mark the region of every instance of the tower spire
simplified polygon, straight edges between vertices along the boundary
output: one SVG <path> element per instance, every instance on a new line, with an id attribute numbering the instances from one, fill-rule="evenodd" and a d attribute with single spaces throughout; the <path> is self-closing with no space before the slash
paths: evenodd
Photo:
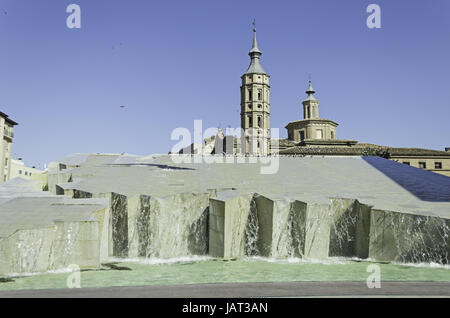
<path id="1" fill-rule="evenodd" d="M 255 73 L 266 74 L 260 63 L 260 57 L 262 53 L 259 49 L 256 36 L 256 20 L 254 20 L 252 24 L 253 26 L 253 38 L 252 47 L 249 53 L 249 55 L 251 59 L 250 65 L 246 73 L 246 74 Z"/>
<path id="2" fill-rule="evenodd" d="M 316 100 L 314 96 L 315 91 L 312 86 L 311 81 L 311 75 L 309 75 L 309 86 L 307 90 L 306 89 L 306 94 L 308 95 L 306 99 L 307 100 Z"/>

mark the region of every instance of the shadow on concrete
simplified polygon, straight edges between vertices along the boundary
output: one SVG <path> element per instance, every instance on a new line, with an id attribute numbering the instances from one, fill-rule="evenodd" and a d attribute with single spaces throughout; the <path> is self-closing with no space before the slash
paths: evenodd
<path id="1" fill-rule="evenodd" d="M 362 157 L 365 161 L 378 170 L 419 199 L 424 201 L 437 202 L 450 202 L 450 177 L 431 172 L 379 157 L 371 156 Z"/>
<path id="2" fill-rule="evenodd" d="M 141 166 L 145 166 L 154 167 L 162 169 L 175 170 L 195 170 L 197 169 L 181 167 L 172 166 L 161 164 L 140 163 L 129 163 L 127 164 L 106 164 L 106 166 L 119 167 L 124 167 Z"/>

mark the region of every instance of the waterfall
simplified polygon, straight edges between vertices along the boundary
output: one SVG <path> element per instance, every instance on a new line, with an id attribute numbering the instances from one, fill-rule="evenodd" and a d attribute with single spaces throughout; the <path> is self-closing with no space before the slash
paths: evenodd
<path id="1" fill-rule="evenodd" d="M 449 226 L 445 220 L 426 216 L 412 216 L 404 214 L 399 214 L 391 216 L 390 223 L 394 239 L 397 255 L 396 259 L 405 263 L 410 262 L 414 263 L 429 262 L 434 262 L 442 264 L 449 264 L 449 236 L 450 230 Z"/>
<path id="2" fill-rule="evenodd" d="M 246 256 L 255 256 L 260 255 L 258 244 L 259 230 L 258 217 L 256 205 L 254 198 L 252 198 L 250 204 L 250 209 L 245 230 L 245 243 L 244 252 Z"/>
<path id="3" fill-rule="evenodd" d="M 205 193 L 200 194 L 182 193 L 177 195 L 161 198 L 153 197 L 141 203 L 140 214 L 137 219 L 137 224 L 139 244 L 139 255 L 146 257 L 169 258 L 192 255 L 203 255 L 208 253 L 208 226 L 209 204 L 209 194 Z"/>
<path id="4" fill-rule="evenodd" d="M 330 247 L 329 256 L 339 256 L 350 257 L 355 256 L 356 229 L 357 219 L 357 204 L 356 200 L 338 199 L 333 199 L 331 207 L 332 214 L 332 218 L 330 238 Z"/>

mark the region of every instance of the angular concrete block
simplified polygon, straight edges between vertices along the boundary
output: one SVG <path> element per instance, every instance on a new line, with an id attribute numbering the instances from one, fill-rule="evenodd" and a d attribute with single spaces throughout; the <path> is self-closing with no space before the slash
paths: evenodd
<path id="1" fill-rule="evenodd" d="M 49 262 L 52 246 L 55 234 L 55 227 L 48 227 L 50 228 L 28 229 L 20 230 L 10 236 L 0 240 L 0 274 L 43 272 L 50 269 Z"/>
<path id="2" fill-rule="evenodd" d="M 210 205 L 209 228 L 209 254 L 214 257 L 221 257 L 226 258 L 237 257 L 245 255 L 246 234 L 246 230 L 251 207 L 252 195 L 240 195 L 234 191 L 226 191 L 218 193 L 216 198 L 210 198 Z"/>
<path id="3" fill-rule="evenodd" d="M 77 199 L 88 198 L 92 198 L 93 196 L 93 194 L 89 192 L 76 189 L 73 189 L 72 196 L 73 198 Z"/>
<path id="4" fill-rule="evenodd" d="M 70 182 L 72 178 L 72 173 L 68 171 L 60 171 L 56 172 L 49 172 L 48 175 L 48 191 L 49 191 L 54 194 L 61 195 L 64 193 L 61 193 L 62 189 L 57 186 L 57 184 L 62 183 Z"/>
<path id="5" fill-rule="evenodd" d="M 141 197 L 140 213 L 138 217 L 138 241 L 139 239 L 138 250 L 140 256 L 168 258 L 192 255 L 203 255 L 208 253 L 208 237 L 209 193 L 180 193 L 164 197 Z"/>
<path id="6" fill-rule="evenodd" d="M 258 217 L 258 249 L 261 256 L 280 258 L 278 257 L 298 257 L 304 254 L 305 226 L 305 222 L 306 204 L 299 201 L 283 199 L 273 200 L 257 194 L 254 199 Z"/>
<path id="7" fill-rule="evenodd" d="M 55 235 L 51 252 L 51 263 L 49 267 L 53 269 L 64 268 L 72 264 L 76 264 L 82 268 L 98 268 L 100 265 L 99 242 L 99 230 L 98 221 L 69 222 L 57 221 L 55 224 Z"/>
<path id="8" fill-rule="evenodd" d="M 98 220 L 99 242 L 98 246 L 99 250 L 99 256 L 101 264 L 108 261 L 109 255 L 109 225 L 110 211 L 109 207 L 93 212 L 93 217 Z"/>
<path id="9" fill-rule="evenodd" d="M 333 220 L 330 231 L 330 247 L 329 256 L 337 256 L 350 257 L 367 258 L 369 249 L 370 215 L 370 207 L 360 203 L 356 200 L 352 199 L 345 199 L 337 198 L 332 200 L 331 208 Z"/>
<path id="10" fill-rule="evenodd" d="M 404 262 L 435 262 L 443 264 L 449 264 L 450 246 L 450 220 L 437 217 L 416 215 L 389 211 L 377 210 L 372 210 L 371 217 L 371 225 L 369 249 L 369 257 L 376 260 Z"/>
<path id="11" fill-rule="evenodd" d="M 104 198 L 108 200 L 108 208 L 104 216 L 105 216 L 102 232 L 101 249 L 103 251 L 107 245 L 108 251 L 108 256 L 121 257 L 128 257 L 128 203 L 127 196 L 112 192 L 108 193 L 96 193 L 92 194 L 92 198 Z M 102 253 L 102 259 L 104 259 L 104 251 Z M 105 238 L 106 234 L 108 236 L 107 240 Z"/>
<path id="12" fill-rule="evenodd" d="M 82 268 L 98 268 L 100 264 L 98 222 L 94 221 L 70 222 L 60 221 L 56 221 L 53 227 L 20 230 L 8 237 L 0 239 L 0 274 L 11 273 L 24 273 L 41 272 L 66 268 L 71 264 L 75 264 Z"/>
<path id="13" fill-rule="evenodd" d="M 322 204 L 308 204 L 306 210 L 300 221 L 305 223 L 304 233 L 305 237 L 304 242 L 304 251 L 302 256 L 306 258 L 321 259 L 328 257 L 329 253 L 330 239 L 330 233 L 331 225 L 333 222 L 332 214 L 330 205 Z"/>

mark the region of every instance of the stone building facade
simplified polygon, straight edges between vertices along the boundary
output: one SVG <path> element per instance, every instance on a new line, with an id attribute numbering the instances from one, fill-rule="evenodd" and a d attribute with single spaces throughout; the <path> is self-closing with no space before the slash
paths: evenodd
<path id="1" fill-rule="evenodd" d="M 34 167 L 29 167 L 24 163 L 22 159 L 17 159 L 19 160 L 12 159 L 11 161 L 10 174 L 10 179 L 19 178 L 25 179 L 28 180 L 32 180 L 35 175 L 41 174 L 45 171 L 36 168 Z"/>
<path id="2" fill-rule="evenodd" d="M 2 112 L 0 112 L 0 139 L 2 143 L 0 149 L 0 183 L 10 180 L 11 167 L 11 163 L 12 145 L 14 136 L 13 131 L 13 127 L 17 125 L 16 122 L 9 118 L 9 116 Z"/>

